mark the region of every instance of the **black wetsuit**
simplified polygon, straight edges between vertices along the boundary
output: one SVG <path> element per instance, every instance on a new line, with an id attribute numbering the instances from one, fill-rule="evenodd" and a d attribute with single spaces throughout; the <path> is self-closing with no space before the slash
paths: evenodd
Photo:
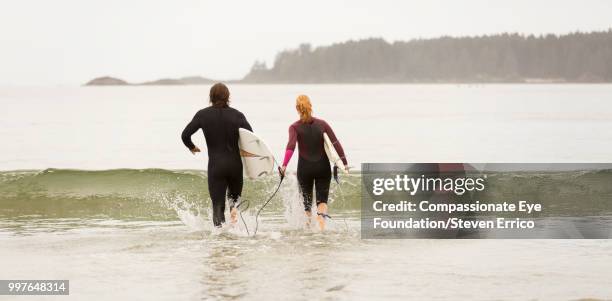
<path id="1" fill-rule="evenodd" d="M 321 119 L 313 117 L 310 123 L 306 123 L 299 121 L 294 122 L 289 128 L 289 140 L 286 149 L 293 152 L 297 141 L 299 154 L 297 176 L 303 198 L 305 210 L 309 211 L 311 210 L 313 194 L 313 185 L 316 191 L 316 204 L 327 203 L 331 178 L 331 171 L 330 162 L 324 150 L 324 142 L 323 133 L 327 134 L 344 164 L 347 165 L 347 161 L 342 147 L 328 123 Z"/>
<path id="2" fill-rule="evenodd" d="M 243 114 L 237 110 L 229 107 L 217 107 L 211 106 L 197 112 L 191 121 L 182 132 L 182 141 L 191 151 L 195 146 L 190 137 L 199 129 L 203 130 L 208 150 L 208 185 L 213 207 L 213 224 L 218 227 L 225 221 L 225 208 L 226 194 L 231 201 L 230 210 L 241 195 L 243 183 L 243 168 L 238 145 L 239 134 L 238 128 L 253 130 Z"/>

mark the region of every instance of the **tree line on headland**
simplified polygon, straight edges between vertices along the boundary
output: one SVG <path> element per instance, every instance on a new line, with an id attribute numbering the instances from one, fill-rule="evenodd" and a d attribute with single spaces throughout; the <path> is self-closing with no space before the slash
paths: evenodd
<path id="1" fill-rule="evenodd" d="M 302 44 L 297 48 L 279 52 L 270 68 L 263 62 L 255 62 L 250 71 L 243 79 L 230 82 L 237 83 L 411 83 L 486 82 L 612 82 L 612 29 L 605 31 L 584 33 L 580 32 L 561 35 L 540 35 L 502 34 L 466 37 L 446 37 L 390 42 L 377 38 L 351 41 L 313 48 L 310 44 Z M 148 85 L 209 84 L 214 81 L 206 78 L 191 77 L 180 79 L 167 79 L 144 83 Z M 86 85 L 113 84 L 129 84 L 116 78 L 105 77 L 92 80 Z"/>
<path id="2" fill-rule="evenodd" d="M 612 28 L 608 31 L 559 35 L 528 36 L 517 34 L 504 34 L 470 37 L 443 37 L 432 39 L 420 39 L 390 43 L 382 39 L 371 39 L 352 41 L 314 48 L 307 44 L 302 44 L 299 48 L 280 52 L 277 56 L 272 67 L 268 69 L 263 62 L 256 62 L 243 82 L 292 82 L 309 83 L 394 82 L 608 82 L 612 82 Z"/>

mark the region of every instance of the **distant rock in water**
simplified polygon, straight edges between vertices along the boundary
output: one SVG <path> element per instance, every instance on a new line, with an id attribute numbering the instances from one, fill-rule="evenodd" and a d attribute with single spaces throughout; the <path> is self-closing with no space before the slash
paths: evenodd
<path id="1" fill-rule="evenodd" d="M 146 82 L 139 84 L 142 85 L 195 85 L 210 84 L 216 82 L 210 79 L 198 76 L 192 76 L 190 77 L 183 77 L 179 79 L 175 79 L 169 78 Z"/>
<path id="2" fill-rule="evenodd" d="M 160 79 L 158 80 L 145 82 L 138 85 L 183 85 L 185 84 L 181 81 L 177 79 Z"/>
<path id="3" fill-rule="evenodd" d="M 181 82 L 187 85 L 192 85 L 207 84 L 211 84 L 216 82 L 217 81 L 207 78 L 206 78 L 199 76 L 191 76 L 189 77 L 184 77 L 180 79 Z"/>
<path id="4" fill-rule="evenodd" d="M 131 84 L 123 80 L 116 78 L 106 76 L 93 79 L 85 84 L 87 86 L 112 85 L 146 85 L 150 86 L 161 85 L 205 85 L 215 83 L 214 80 L 198 76 L 183 77 L 178 79 L 168 78 L 160 79 L 152 81 L 142 82 L 144 83 Z"/>
<path id="5" fill-rule="evenodd" d="M 85 84 L 87 86 L 97 86 L 118 85 L 128 85 L 130 84 L 125 81 L 120 79 L 107 76 L 103 77 L 99 77 L 94 79 L 90 81 Z"/>

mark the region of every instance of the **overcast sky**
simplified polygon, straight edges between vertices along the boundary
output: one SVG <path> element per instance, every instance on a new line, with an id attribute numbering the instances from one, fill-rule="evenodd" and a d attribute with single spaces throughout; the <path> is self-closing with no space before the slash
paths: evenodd
<path id="1" fill-rule="evenodd" d="M 316 46 L 353 39 L 382 37 L 390 41 L 426 37 L 472 35 L 505 32 L 534 33 L 565 33 L 577 30 L 588 31 L 612 28 L 612 1 L 604 0 L 567 1 L 563 0 L 422 0 L 418 1 L 386 0 L 316 0 L 302 1 L 280 0 L 235 1 L 231 0 L 164 0 L 2 0 L 0 4 L 0 85 L 67 85 L 80 84 L 96 76 L 111 75 L 135 82 L 160 78 L 199 75 L 220 79 L 240 78 L 246 74 L 255 60 L 264 60 L 270 65 L 278 51 L 308 42 Z"/>

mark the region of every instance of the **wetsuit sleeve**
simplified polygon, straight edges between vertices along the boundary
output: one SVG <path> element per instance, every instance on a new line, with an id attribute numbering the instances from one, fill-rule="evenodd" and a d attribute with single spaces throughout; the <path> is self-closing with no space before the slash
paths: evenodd
<path id="1" fill-rule="evenodd" d="M 287 166 L 294 152 L 295 151 L 287 149 L 285 153 L 284 159 L 283 161 L 283 165 L 281 166 Z"/>
<path id="2" fill-rule="evenodd" d="M 285 158 L 284 156 L 283 166 L 287 166 L 292 156 L 296 146 L 297 138 L 297 132 L 293 125 L 289 127 L 289 139 L 286 147 Z"/>
<path id="3" fill-rule="evenodd" d="M 191 139 L 191 137 L 197 130 L 201 128 L 200 125 L 199 120 L 197 112 L 196 114 L 192 120 L 185 128 L 182 133 L 181 137 L 184 144 L 188 149 L 192 150 L 195 146 Z"/>
<path id="4" fill-rule="evenodd" d="M 327 122 L 323 121 L 322 121 L 324 129 L 324 131 L 329 137 L 336 151 L 340 157 L 344 165 L 347 166 L 348 164 L 343 148 L 332 129 Z"/>
<path id="5" fill-rule="evenodd" d="M 239 128 L 243 128 L 248 130 L 252 132 L 253 132 L 251 125 L 248 122 L 245 116 L 241 112 L 240 117 L 240 121 Z"/>

